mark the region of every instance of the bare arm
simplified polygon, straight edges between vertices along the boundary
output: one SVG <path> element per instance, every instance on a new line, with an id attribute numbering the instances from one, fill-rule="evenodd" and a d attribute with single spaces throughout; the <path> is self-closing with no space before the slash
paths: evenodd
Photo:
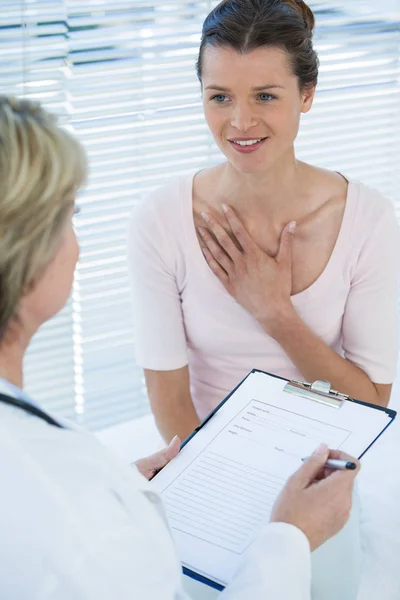
<path id="1" fill-rule="evenodd" d="M 303 373 L 307 381 L 324 380 L 329 381 L 334 389 L 361 400 L 386 407 L 389 401 L 392 386 L 388 384 L 379 384 L 373 383 L 365 372 L 349 361 L 340 356 L 311 331 L 298 316 L 293 307 L 289 305 L 286 312 L 282 316 L 282 320 L 276 319 L 273 324 L 269 323 L 266 328 L 268 332 L 282 347 L 301 373 Z"/>
<path id="2" fill-rule="evenodd" d="M 169 443 L 174 436 L 178 435 L 182 441 L 190 434 L 200 422 L 194 407 L 190 392 L 189 373 L 188 366 L 170 371 L 159 371 L 144 369 L 147 388 L 151 406 L 156 422 L 158 428 L 165 441 Z"/>

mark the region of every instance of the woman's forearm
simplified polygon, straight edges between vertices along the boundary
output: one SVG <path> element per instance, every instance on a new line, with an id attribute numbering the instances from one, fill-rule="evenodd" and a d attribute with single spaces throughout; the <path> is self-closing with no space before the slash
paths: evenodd
<path id="1" fill-rule="evenodd" d="M 162 436 L 168 444 L 176 434 L 183 441 L 200 422 L 193 404 L 190 391 L 190 383 L 188 367 L 186 366 L 180 369 L 169 371 L 163 371 L 145 370 L 146 384 L 151 406 L 157 426 Z"/>
<path id="2" fill-rule="evenodd" d="M 334 389 L 350 396 L 375 404 L 387 405 L 388 398 L 381 397 L 379 390 L 364 371 L 332 350 L 329 346 L 310 330 L 297 314 L 292 306 L 283 311 L 272 325 L 270 321 L 264 328 L 280 345 L 308 382 L 319 380 L 329 381 Z"/>
<path id="3" fill-rule="evenodd" d="M 173 437 L 177 434 L 182 441 L 199 425 L 200 421 L 192 404 L 186 403 L 182 406 L 175 402 L 168 403 L 161 409 L 159 406 L 157 409 L 152 401 L 152 407 L 157 427 L 161 434 L 165 442 L 169 444 Z"/>

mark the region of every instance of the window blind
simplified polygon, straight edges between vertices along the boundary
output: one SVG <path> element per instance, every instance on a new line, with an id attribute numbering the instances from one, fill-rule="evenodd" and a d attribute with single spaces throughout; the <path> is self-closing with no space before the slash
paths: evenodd
<path id="1" fill-rule="evenodd" d="M 72 418 L 94 430 L 139 416 L 149 411 L 141 370 L 135 365 L 130 290 L 126 257 L 127 226 L 133 206 L 156 187 L 195 168 L 201 169 L 221 159 L 203 120 L 199 87 L 194 70 L 202 22 L 216 2 L 112 0 L 27 0 L 2 2 L 0 9 L 0 92 L 41 99 L 47 107 L 59 114 L 85 145 L 90 161 L 90 182 L 78 200 L 81 210 L 75 222 L 82 249 L 71 299 L 60 315 L 43 327 L 32 344 L 26 360 L 26 390 L 55 413 Z M 362 180 L 391 198 L 400 211 L 399 151 L 400 147 L 400 8 L 397 0 L 353 2 L 332 0 L 310 2 L 318 20 L 315 41 L 321 62 L 320 81 L 313 111 L 304 117 L 296 149 L 300 158 Z"/>

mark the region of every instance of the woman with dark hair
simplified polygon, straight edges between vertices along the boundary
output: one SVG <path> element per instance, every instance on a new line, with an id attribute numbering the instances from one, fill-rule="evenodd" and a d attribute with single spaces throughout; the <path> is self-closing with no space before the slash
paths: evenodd
<path id="1" fill-rule="evenodd" d="M 311 110 L 318 76 L 318 59 L 313 47 L 314 16 L 303 0 L 224 0 L 209 14 L 204 23 L 197 67 L 206 121 L 226 161 L 172 182 L 155 192 L 134 213 L 130 254 L 134 290 L 137 360 L 145 371 L 147 387 L 156 423 L 167 441 L 176 433 L 185 438 L 251 369 L 256 368 L 293 380 L 326 380 L 342 393 L 384 406 L 388 404 L 397 358 L 397 294 L 399 231 L 391 203 L 375 191 L 342 175 L 297 160 L 294 147 L 301 115 Z M 334 598 L 355 598 L 338 592 Z"/>
<path id="2" fill-rule="evenodd" d="M 291 0 L 227 0 L 218 5 L 205 20 L 197 68 L 202 88 L 205 117 L 216 142 L 227 158 L 226 162 L 188 176 L 159 189 L 134 211 L 131 253 L 136 309 L 136 343 L 139 363 L 144 367 L 149 393 L 158 426 L 166 439 L 171 439 L 176 431 L 184 438 L 251 368 L 259 368 L 285 377 L 309 380 L 325 379 L 342 392 L 376 404 L 388 405 L 397 356 L 396 315 L 399 233 L 392 205 L 375 191 L 340 174 L 309 165 L 296 159 L 293 146 L 301 114 L 311 110 L 318 73 L 318 59 L 311 43 L 315 17 L 304 2 Z"/>

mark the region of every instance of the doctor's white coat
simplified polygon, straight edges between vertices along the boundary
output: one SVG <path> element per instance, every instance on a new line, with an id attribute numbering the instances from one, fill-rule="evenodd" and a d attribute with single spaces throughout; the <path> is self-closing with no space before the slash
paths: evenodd
<path id="1" fill-rule="evenodd" d="M 92 436 L 75 429 L 59 429 L 16 408 L 0 403 L 0 599 L 6 600 L 188 600 L 182 587 L 181 569 L 159 496 L 152 490 L 151 484 L 133 467 L 123 464 Z M 311 571 L 309 544 L 304 534 L 290 524 L 272 524 L 265 528 L 248 551 L 233 581 L 220 596 L 222 600 L 309 600 Z"/>

